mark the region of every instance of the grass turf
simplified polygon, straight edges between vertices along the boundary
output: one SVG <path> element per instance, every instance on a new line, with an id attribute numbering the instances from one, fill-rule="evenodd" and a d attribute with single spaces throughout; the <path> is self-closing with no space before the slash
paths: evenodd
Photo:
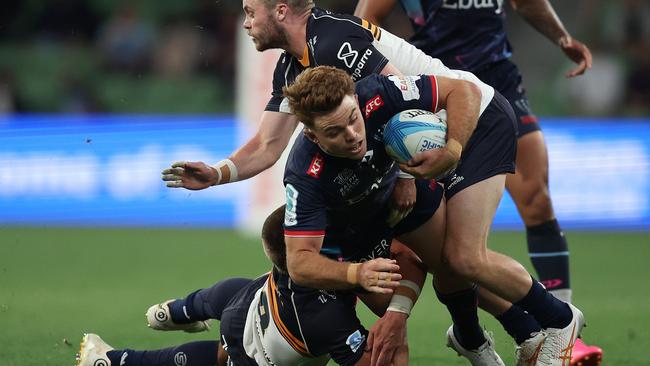
<path id="1" fill-rule="evenodd" d="M 151 304 L 173 297 L 178 297 L 227 277 L 254 277 L 270 268 L 257 240 L 244 238 L 231 231 L 203 230 L 1 228 L 0 235 L 0 366 L 72 365 L 82 332 L 96 332 L 115 347 L 140 349 L 165 347 L 197 339 L 215 339 L 218 335 L 218 328 L 203 334 L 166 333 L 149 330 L 145 325 L 144 312 Z M 583 334 L 585 341 L 601 346 L 605 351 L 603 365 L 649 365 L 644 346 L 650 345 L 649 317 L 650 301 L 646 262 L 650 256 L 650 233 L 568 232 L 567 236 L 570 244 L 574 301 L 585 313 L 588 326 Z M 445 347 L 445 331 L 450 323 L 448 315 L 427 285 L 409 321 L 411 365 L 465 365 L 465 361 Z M 490 247 L 517 258 L 529 268 L 523 234 L 497 232 L 490 237 Z M 483 312 L 480 317 L 487 328 L 494 331 L 498 350 L 507 364 L 513 364 L 513 344 L 495 320 Z M 359 314 L 368 328 L 375 318 L 360 305 Z"/>

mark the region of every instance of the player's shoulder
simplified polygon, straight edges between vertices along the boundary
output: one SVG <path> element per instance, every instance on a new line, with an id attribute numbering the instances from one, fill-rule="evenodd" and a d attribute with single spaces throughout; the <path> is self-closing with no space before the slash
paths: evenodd
<path id="1" fill-rule="evenodd" d="M 307 139 L 304 135 L 300 135 L 296 139 L 288 158 L 285 168 L 285 181 L 289 181 L 293 183 L 297 181 L 312 182 L 319 179 L 325 166 L 325 162 L 327 155 L 314 143 Z"/>
<path id="2" fill-rule="evenodd" d="M 312 12 L 308 26 L 309 33 L 307 37 L 310 42 L 312 47 L 317 51 L 326 52 L 330 51 L 329 47 L 339 47 L 343 42 L 358 39 L 363 39 L 372 42 L 373 36 L 368 22 L 349 14 L 342 14 L 334 13 L 318 8 L 314 8 Z"/>

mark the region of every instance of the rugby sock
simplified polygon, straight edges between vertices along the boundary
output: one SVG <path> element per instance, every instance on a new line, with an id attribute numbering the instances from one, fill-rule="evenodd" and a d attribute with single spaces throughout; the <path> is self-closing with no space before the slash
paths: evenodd
<path id="1" fill-rule="evenodd" d="M 550 292 L 561 300 L 567 302 L 571 302 L 570 278 L 569 269 L 569 255 L 567 242 L 559 226 L 558 222 L 554 219 L 535 226 L 531 226 L 526 228 L 529 255 L 539 277 L 539 280 Z"/>
<path id="2" fill-rule="evenodd" d="M 487 341 L 479 323 L 478 314 L 478 296 L 477 287 L 473 286 L 472 288 L 448 294 L 442 294 L 436 290 L 436 294 L 438 298 L 447 308 L 451 316 L 454 326 L 453 331 L 460 344 L 465 348 L 471 350 L 476 350 Z"/>
<path id="3" fill-rule="evenodd" d="M 556 298 L 551 294 L 537 281 L 533 278 L 532 285 L 528 293 L 519 301 L 514 304 L 519 306 L 524 310 L 534 317 L 542 328 L 565 328 L 571 321 L 573 316 L 572 312 L 567 304 Z"/>
<path id="4" fill-rule="evenodd" d="M 227 304 L 239 290 L 249 284 L 253 280 L 244 278 L 230 278 L 219 282 L 208 288 L 198 290 L 189 294 L 186 298 L 182 299 L 176 300 L 168 304 L 173 322 L 179 324 L 190 323 L 196 321 L 201 321 L 211 319 L 215 319 L 220 320 L 223 310 Z"/>
<path id="5" fill-rule="evenodd" d="M 197 341 L 173 347 L 158 350 L 144 351 L 138 351 L 129 349 L 108 351 L 107 356 L 111 362 L 111 365 L 120 366 L 175 366 L 179 365 L 192 366 L 217 365 L 217 361 L 218 341 Z"/>
<path id="6" fill-rule="evenodd" d="M 515 340 L 517 344 L 520 344 L 532 336 L 530 334 L 541 331 L 541 327 L 534 317 L 527 313 L 519 306 L 513 305 L 504 313 L 496 317 L 508 334 Z"/>

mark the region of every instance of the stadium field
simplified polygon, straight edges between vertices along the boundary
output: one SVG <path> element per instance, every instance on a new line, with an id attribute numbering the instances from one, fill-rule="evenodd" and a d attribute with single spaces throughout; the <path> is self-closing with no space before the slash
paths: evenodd
<path id="1" fill-rule="evenodd" d="M 205 230 L 2 228 L 0 232 L 0 366 L 73 365 L 82 332 L 96 332 L 115 347 L 145 348 L 164 347 L 191 340 L 217 338 L 218 328 L 198 335 L 154 332 L 145 326 L 144 312 L 151 304 L 184 294 L 228 276 L 253 277 L 270 268 L 257 240 L 243 237 L 232 231 Z M 597 344 L 605 349 L 603 365 L 650 365 L 646 347 L 650 344 L 650 296 L 647 263 L 650 258 L 650 233 L 566 232 L 570 243 L 574 299 L 586 314 L 588 326 L 583 334 L 586 342 Z M 467 363 L 445 347 L 444 335 L 450 321 L 446 312 L 437 302 L 428 285 L 410 319 L 409 332 L 412 365 L 463 365 Z M 492 235 L 489 246 L 514 256 L 528 265 L 523 234 L 499 232 Z M 494 331 L 498 349 L 507 364 L 513 364 L 513 346 L 506 334 L 494 320 L 482 312 L 483 325 Z M 374 318 L 360 305 L 361 317 L 368 326 Z"/>

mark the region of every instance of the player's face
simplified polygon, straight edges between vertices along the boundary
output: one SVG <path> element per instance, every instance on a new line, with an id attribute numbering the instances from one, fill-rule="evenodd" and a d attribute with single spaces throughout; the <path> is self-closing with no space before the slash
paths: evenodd
<path id="1" fill-rule="evenodd" d="M 277 48 L 283 48 L 287 43 L 287 38 L 274 16 L 274 9 L 269 9 L 259 0 L 243 0 L 243 7 L 245 14 L 245 18 L 243 26 L 253 41 L 257 50 L 261 52 L 268 49 Z"/>
<path id="2" fill-rule="evenodd" d="M 329 114 L 316 118 L 314 122 L 314 127 L 309 130 L 313 133 L 312 138 L 327 153 L 334 156 L 358 160 L 360 160 L 365 156 L 367 149 L 366 141 L 365 126 L 356 95 L 349 95 L 344 97 L 343 101 L 336 110 Z"/>

